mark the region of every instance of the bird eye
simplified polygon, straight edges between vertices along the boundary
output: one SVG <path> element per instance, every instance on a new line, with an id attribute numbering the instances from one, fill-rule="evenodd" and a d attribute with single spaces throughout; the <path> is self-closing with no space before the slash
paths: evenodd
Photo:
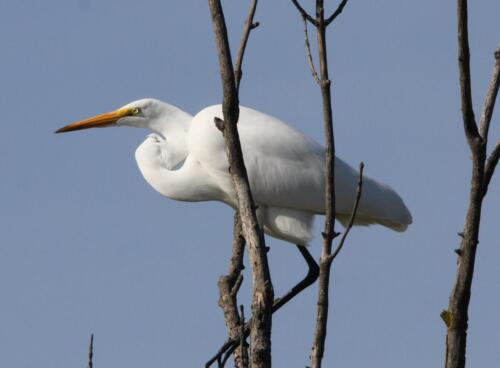
<path id="1" fill-rule="evenodd" d="M 141 112 L 142 111 L 141 108 L 137 107 L 132 110 L 133 115 L 139 115 Z"/>

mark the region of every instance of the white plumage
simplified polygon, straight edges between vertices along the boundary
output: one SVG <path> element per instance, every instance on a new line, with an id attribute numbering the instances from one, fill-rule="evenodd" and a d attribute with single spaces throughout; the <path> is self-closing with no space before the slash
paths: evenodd
<path id="1" fill-rule="evenodd" d="M 205 108 L 193 117 L 178 108 L 154 99 L 143 99 L 129 104 L 115 111 L 66 126 L 57 132 L 62 132 L 99 126 L 122 125 L 147 128 L 153 131 L 136 150 L 136 159 L 140 170 L 147 182 L 162 195 L 180 201 L 221 201 L 235 208 L 236 199 L 230 178 L 224 140 L 214 123 L 214 117 L 223 118 L 220 104 Z M 314 215 L 325 213 L 324 194 L 325 154 L 322 146 L 280 120 L 260 112 L 241 106 L 238 127 L 245 162 L 253 196 L 258 207 L 257 216 L 267 234 L 300 245 L 306 245 L 312 237 L 311 231 Z M 363 190 L 355 225 L 380 224 L 397 231 L 404 231 L 413 220 L 401 197 L 389 187 L 366 176 L 363 180 Z M 344 226 L 350 217 L 355 197 L 358 172 L 337 157 L 335 164 L 336 185 L 336 217 Z"/>

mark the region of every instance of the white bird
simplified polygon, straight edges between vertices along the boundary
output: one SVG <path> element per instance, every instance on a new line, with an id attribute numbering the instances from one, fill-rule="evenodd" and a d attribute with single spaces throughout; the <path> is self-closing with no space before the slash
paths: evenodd
<path id="1" fill-rule="evenodd" d="M 214 124 L 214 117 L 223 118 L 221 105 L 207 107 L 193 117 L 178 108 L 155 99 L 142 99 L 128 104 L 112 112 L 103 114 L 65 126 L 55 133 L 59 133 L 95 127 L 116 126 L 128 126 L 146 128 L 153 131 L 137 149 L 135 155 L 138 166 L 146 181 L 162 195 L 179 201 L 220 201 L 236 208 L 236 198 L 230 177 L 224 141 L 221 133 Z M 267 235 L 299 245 L 307 245 L 313 236 L 311 231 L 314 215 L 325 213 L 325 150 L 321 145 L 280 120 L 250 108 L 240 107 L 238 129 L 252 194 L 258 208 L 257 217 Z M 400 196 L 388 186 L 365 176 L 363 180 L 363 191 L 354 225 L 380 224 L 396 231 L 404 231 L 412 221 L 411 215 Z M 345 226 L 350 217 L 355 197 L 359 172 L 337 157 L 335 162 L 336 218 Z"/>

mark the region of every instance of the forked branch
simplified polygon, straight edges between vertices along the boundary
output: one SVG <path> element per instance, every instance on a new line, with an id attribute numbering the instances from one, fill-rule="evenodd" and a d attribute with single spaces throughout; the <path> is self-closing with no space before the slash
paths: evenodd
<path id="1" fill-rule="evenodd" d="M 348 0 L 342 0 L 334 13 L 325 20 L 323 0 L 316 0 L 316 18 L 312 19 L 296 0 L 291 1 L 299 11 L 304 20 L 305 25 L 304 29 L 307 58 L 314 78 L 319 85 L 321 90 L 323 110 L 323 121 L 325 140 L 325 221 L 323 235 L 323 243 L 320 261 L 319 281 L 316 324 L 311 353 L 311 368 L 320 368 L 322 362 L 326 337 L 328 314 L 330 271 L 332 261 L 343 246 L 343 241 L 332 256 L 332 241 L 338 235 L 334 230 L 336 209 L 335 192 L 335 147 L 331 95 L 331 82 L 329 78 L 326 36 L 326 29 L 342 12 Z M 319 62 L 319 76 L 316 72 L 312 58 L 307 30 L 306 19 L 316 27 Z"/>
<path id="2" fill-rule="evenodd" d="M 248 248 L 250 261 L 252 268 L 252 315 L 251 338 L 251 368 L 262 368 L 271 366 L 271 340 L 272 306 L 274 294 L 269 269 L 263 233 L 258 223 L 255 211 L 255 207 L 249 185 L 247 172 L 245 166 L 237 126 L 239 115 L 239 102 L 237 84 L 235 78 L 228 38 L 225 20 L 220 0 L 208 0 L 209 4 L 218 54 L 223 90 L 223 113 L 222 132 L 226 146 L 231 178 L 236 194 L 238 209 L 241 221 L 243 234 Z"/>
<path id="3" fill-rule="evenodd" d="M 495 64 L 491 81 L 486 96 L 478 128 L 474 115 L 472 104 L 471 81 L 469 58 L 469 52 L 467 10 L 467 0 L 457 0 L 458 32 L 458 57 L 463 122 L 465 134 L 472 154 L 472 164 L 471 183 L 468 207 L 463 231 L 460 233 L 461 237 L 460 248 L 456 250 L 458 257 L 456 279 L 450 296 L 448 308 L 440 314 L 447 326 L 445 368 L 465 368 L 468 322 L 468 309 L 470 301 L 476 254 L 479 238 L 482 204 L 500 155 L 500 140 L 486 160 L 489 128 L 500 81 L 500 48 L 495 51 Z"/>
<path id="4" fill-rule="evenodd" d="M 293 4 L 300 13 L 304 19 L 305 19 L 315 26 L 317 26 L 317 23 L 315 19 L 310 15 L 307 12 L 300 4 L 297 0 L 292 0 L 292 2 Z"/>

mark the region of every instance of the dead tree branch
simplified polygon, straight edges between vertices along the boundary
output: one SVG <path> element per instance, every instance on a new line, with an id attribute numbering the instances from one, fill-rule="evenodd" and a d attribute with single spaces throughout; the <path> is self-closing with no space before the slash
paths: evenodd
<path id="1" fill-rule="evenodd" d="M 250 261 L 252 268 L 252 284 L 253 288 L 252 305 L 251 348 L 251 364 L 252 368 L 271 367 L 271 340 L 272 308 L 274 294 L 271 281 L 263 233 L 258 224 L 255 212 L 255 207 L 248 182 L 248 178 L 244 162 L 237 127 L 237 123 L 239 115 L 239 103 L 237 86 L 234 73 L 224 16 L 220 0 L 208 0 L 218 53 L 223 90 L 223 126 L 222 133 L 226 144 L 231 177 L 236 192 L 238 207 L 242 225 L 242 229 L 248 248 Z"/>
<path id="2" fill-rule="evenodd" d="M 241 285 L 243 278 L 241 271 L 244 269 L 243 262 L 244 249 L 245 241 L 242 234 L 241 223 L 239 215 L 235 212 L 234 220 L 234 224 L 232 249 L 232 253 L 229 270 L 228 274 L 220 277 L 218 283 L 220 294 L 219 305 L 223 310 L 225 322 L 228 329 L 228 333 L 231 339 L 235 339 L 239 337 L 242 323 L 244 323 L 238 314 L 237 293 Z M 241 349 L 236 349 L 234 356 L 235 364 L 235 368 L 243 368 L 242 359 L 242 353 Z"/>
<path id="3" fill-rule="evenodd" d="M 463 117 L 463 122 L 466 136 L 470 146 L 478 144 L 479 133 L 476 125 L 472 99 L 470 65 L 470 56 L 468 36 L 468 15 L 467 0 L 458 0 L 457 4 L 458 26 L 458 49 L 459 71 L 460 79 L 461 101 L 461 106 Z"/>
<path id="4" fill-rule="evenodd" d="M 292 2 L 293 4 L 300 13 L 304 19 L 305 19 L 315 26 L 317 26 L 316 20 L 310 15 L 304 9 L 297 0 L 292 0 Z"/>
<path id="5" fill-rule="evenodd" d="M 259 26 L 259 22 L 253 22 L 257 4 L 257 0 L 252 0 L 247 18 L 245 22 L 242 37 L 239 48 L 234 69 L 236 86 L 237 91 L 239 91 L 240 82 L 242 77 L 242 66 L 244 54 L 249 36 L 251 31 Z"/>
<path id="6" fill-rule="evenodd" d="M 304 35 L 306 52 L 308 61 L 311 71 L 311 73 L 315 81 L 319 84 L 320 84 L 320 80 L 317 73 L 314 63 L 312 55 L 311 50 L 309 39 L 308 29 L 307 24 L 307 20 L 303 15 L 304 31 Z"/>
<path id="7" fill-rule="evenodd" d="M 331 261 L 330 257 L 332 249 L 332 241 L 337 235 L 334 230 L 335 218 L 335 148 L 331 96 L 331 83 L 329 78 L 327 54 L 326 39 L 326 29 L 329 23 L 335 19 L 342 11 L 347 2 L 343 0 L 334 14 L 325 21 L 323 0 L 316 0 L 316 19 L 312 23 L 316 26 L 319 61 L 319 83 L 322 95 L 326 154 L 325 185 L 325 225 L 323 233 L 324 240 L 320 260 L 319 284 L 316 325 L 313 341 L 311 355 L 311 362 L 312 368 L 320 368 L 323 355 L 326 336 L 328 313 L 329 288 Z M 295 1 L 292 0 L 295 6 L 300 10 Z M 302 17 L 306 16 L 301 11 Z"/>
<path id="8" fill-rule="evenodd" d="M 458 36 L 458 56 L 461 96 L 461 104 L 464 130 L 472 156 L 472 171 L 469 201 L 460 247 L 456 252 L 458 256 L 456 280 L 451 293 L 448 308 L 440 314 L 447 326 L 445 368 L 464 368 L 466 357 L 466 344 L 468 324 L 468 313 L 477 247 L 479 240 L 479 233 L 482 205 L 487 189 L 500 155 L 500 141 L 486 161 L 489 126 L 498 90 L 499 49 L 495 54 L 495 65 L 492 79 L 486 97 L 481 117 L 479 129 L 475 119 L 472 105 L 471 80 L 469 60 L 469 51 L 467 15 L 467 0 L 457 0 Z"/>
<path id="9" fill-rule="evenodd" d="M 274 313 L 297 295 L 303 290 L 314 283 L 318 276 L 319 271 L 318 266 L 309 252 L 305 247 L 296 245 L 297 247 L 303 257 L 308 264 L 309 268 L 307 275 L 295 286 L 281 297 L 274 300 L 272 311 Z M 223 358 L 233 353 L 237 347 L 240 339 L 232 339 L 230 338 L 206 364 L 206 368 L 210 367 L 215 361 L 223 361 Z M 244 336 L 247 337 L 250 333 L 251 320 L 245 324 L 244 331 Z"/>
<path id="10" fill-rule="evenodd" d="M 483 195 L 486 195 L 489 184 L 494 173 L 494 171 L 499 161 L 500 157 L 500 140 L 499 140 L 487 160 L 485 169 L 484 178 L 484 191 Z"/>
<path id="11" fill-rule="evenodd" d="M 340 4 L 339 4 L 337 8 L 327 20 L 325 21 L 326 25 L 327 26 L 339 16 L 342 12 L 344 8 L 348 1 L 349 0 L 342 0 Z"/>
<path id="12" fill-rule="evenodd" d="M 486 95 L 480 120 L 480 134 L 482 138 L 486 140 L 488 136 L 490 124 L 494 108 L 495 103 L 499 88 L 500 84 L 500 47 L 498 47 L 494 53 L 495 61 L 492 76 L 489 85 L 488 90 Z"/>
<path id="13" fill-rule="evenodd" d="M 336 253 L 332 255 L 332 241 L 338 234 L 334 230 L 336 209 L 335 198 L 335 147 L 331 95 L 331 82 L 329 78 L 326 39 L 326 29 L 342 12 L 348 0 L 342 0 L 333 14 L 325 20 L 324 11 L 324 0 L 316 0 L 316 18 L 314 19 L 304 10 L 296 0 L 291 0 L 300 13 L 304 20 L 305 26 L 304 30 L 305 36 L 306 51 L 313 77 L 320 86 L 322 98 L 326 154 L 325 171 L 325 224 L 323 233 L 323 244 L 319 267 L 319 283 L 316 324 L 311 353 L 311 368 L 320 368 L 323 356 L 326 336 L 328 315 L 330 271 L 332 261 L 342 248 L 344 242 L 336 249 Z M 316 27 L 319 61 L 319 77 L 316 71 L 311 54 L 307 29 L 306 19 Z"/>
<path id="14" fill-rule="evenodd" d="M 90 339 L 88 355 L 88 368 L 93 368 L 93 344 L 94 336 L 92 332 Z"/>

